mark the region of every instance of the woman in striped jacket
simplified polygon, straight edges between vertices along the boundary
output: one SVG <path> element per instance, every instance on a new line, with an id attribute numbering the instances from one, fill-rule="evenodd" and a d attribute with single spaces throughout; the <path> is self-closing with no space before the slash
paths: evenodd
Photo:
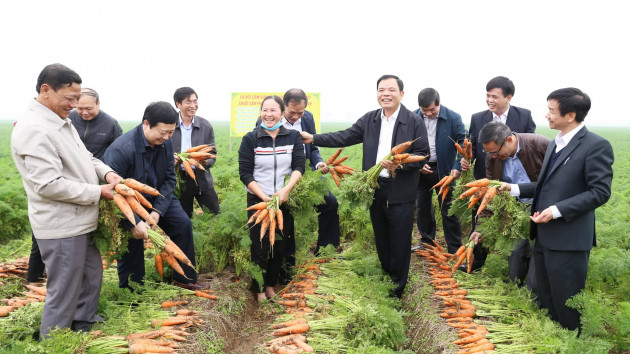
<path id="1" fill-rule="evenodd" d="M 277 96 L 267 96 L 261 103 L 261 114 L 262 124 L 255 130 L 246 134 L 243 138 L 239 150 L 239 170 L 240 178 L 246 187 L 247 193 L 247 205 L 251 206 L 262 201 L 270 201 L 272 195 L 278 195 L 284 217 L 284 229 L 282 234 L 271 249 L 268 236 L 260 240 L 260 224 L 250 229 L 251 246 L 250 246 L 252 261 L 262 269 L 264 284 L 260 284 L 252 278 L 252 290 L 256 293 L 258 302 L 275 296 L 274 287 L 277 283 L 282 260 L 283 249 L 287 238 L 294 237 L 294 227 L 293 218 L 283 204 L 288 200 L 289 194 L 304 172 L 305 166 L 305 153 L 301 137 L 298 131 L 285 129 L 281 123 L 282 115 L 285 109 L 283 100 Z M 286 176 L 290 176 L 286 186 L 284 182 Z M 252 215 L 254 211 L 250 211 L 248 216 Z"/>

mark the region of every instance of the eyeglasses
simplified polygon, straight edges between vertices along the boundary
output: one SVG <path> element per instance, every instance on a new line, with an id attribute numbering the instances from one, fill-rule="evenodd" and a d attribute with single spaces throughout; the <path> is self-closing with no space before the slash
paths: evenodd
<path id="1" fill-rule="evenodd" d="M 497 151 L 493 152 L 489 152 L 484 149 L 482 149 L 483 152 L 490 155 L 492 157 L 496 157 L 501 150 L 505 143 L 507 139 L 507 136 L 502 143 Z"/>

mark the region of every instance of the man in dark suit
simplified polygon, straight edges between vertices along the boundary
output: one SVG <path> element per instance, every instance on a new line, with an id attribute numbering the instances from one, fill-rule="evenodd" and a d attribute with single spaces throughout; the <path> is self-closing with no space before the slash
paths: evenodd
<path id="1" fill-rule="evenodd" d="M 401 103 L 404 93 L 402 80 L 393 75 L 385 75 L 377 80 L 377 99 L 381 108 L 367 113 L 348 129 L 336 132 L 313 135 L 302 131 L 303 143 L 313 143 L 318 146 L 341 147 L 363 143 L 363 170 L 368 170 L 381 160 L 383 168 L 378 178 L 379 188 L 375 189 L 373 202 L 370 208 L 370 213 L 378 257 L 385 272 L 389 273 L 395 286 L 390 295 L 401 297 L 407 282 L 410 260 L 410 252 L 414 213 L 415 193 L 409 193 L 417 189 L 420 168 L 425 164 L 420 162 L 401 165 L 391 160 L 382 161 L 395 145 L 419 138 L 405 151 L 418 155 L 427 155 L 429 151 L 426 127 L 419 116 L 405 108 Z M 390 174 L 395 171 L 395 177 L 390 178 Z"/>
<path id="2" fill-rule="evenodd" d="M 413 112 L 420 116 L 427 129 L 430 151 L 430 155 L 426 163 L 420 171 L 416 206 L 417 212 L 417 224 L 421 237 L 421 241 L 431 244 L 436 234 L 436 222 L 432 199 L 433 192 L 438 193 L 438 189 L 431 190 L 433 186 L 445 176 L 452 175 L 458 178 L 460 174 L 460 164 L 454 142 L 463 143 L 465 136 L 465 129 L 460 115 L 440 103 L 440 97 L 438 91 L 432 88 L 425 88 L 418 94 L 418 101 L 420 108 Z M 461 245 L 461 225 L 458 217 L 454 215 L 449 216 L 448 212 L 453 190 L 449 190 L 443 202 L 440 196 L 438 202 L 442 219 L 444 235 L 448 248 L 449 253 L 455 253 Z"/>
<path id="3" fill-rule="evenodd" d="M 110 166 L 122 177 L 135 179 L 159 190 L 160 197 L 144 195 L 154 207 L 149 214 L 195 266 L 195 254 L 191 221 L 182 208 L 180 202 L 173 196 L 176 180 L 174 166 L 174 152 L 170 138 L 175 130 L 179 115 L 168 102 L 153 102 L 146 107 L 141 124 L 116 139 L 105 151 L 104 160 Z M 129 287 L 129 281 L 143 283 L 145 272 L 143 239 L 147 239 L 147 223 L 136 217 L 136 227 L 126 220 L 121 223 L 123 228 L 130 230 L 133 236 L 128 242 L 128 252 L 119 258 L 117 268 L 120 287 Z M 193 290 L 199 290 L 207 287 L 207 284 L 198 283 L 196 270 L 180 263 L 186 276 L 173 272 L 173 285 Z"/>
<path id="4" fill-rule="evenodd" d="M 515 85 L 511 80 L 503 76 L 497 76 L 489 81 L 486 86 L 486 102 L 488 106 L 488 110 L 472 114 L 469 132 L 472 145 L 472 160 L 475 161 L 474 172 L 473 172 L 475 179 L 485 178 L 486 174 L 486 168 L 485 164 L 486 156 L 482 145 L 479 140 L 479 134 L 481 130 L 487 123 L 492 121 L 504 123 L 515 133 L 534 133 L 536 126 L 531 115 L 530 110 L 510 105 L 511 100 L 515 92 Z M 477 269 L 483 265 L 488 251 L 478 246 L 475 249 L 475 260 L 472 268 Z M 461 166 L 463 171 L 467 170 L 472 162 L 462 159 Z M 475 206 L 472 213 L 473 217 L 472 223 L 474 232 L 475 221 L 474 216 L 479 206 Z"/>
<path id="5" fill-rule="evenodd" d="M 581 327 L 579 312 L 566 306 L 566 300 L 578 293 L 585 287 L 590 250 L 596 245 L 595 222 L 595 209 L 607 202 L 611 194 L 614 156 L 612 147 L 607 140 L 589 131 L 582 123 L 591 106 L 590 97 L 577 88 L 564 88 L 552 92 L 548 97 L 548 119 L 550 128 L 560 131 L 547 149 L 538 181 L 524 184 L 504 184 L 501 189 L 509 189 L 512 196 L 533 197 L 530 237 L 535 240 L 533 252 L 541 306 L 549 310 L 550 316 L 564 327 L 571 330 Z"/>
<path id="6" fill-rule="evenodd" d="M 213 127 L 208 120 L 196 115 L 198 107 L 198 97 L 196 92 L 190 87 L 181 87 L 176 90 L 173 97 L 176 107 L 180 110 L 179 115 L 179 119 L 172 137 L 172 144 L 175 152 L 185 152 L 188 148 L 204 144 L 215 145 L 215 139 Z M 205 207 L 214 214 L 218 214 L 220 210 L 218 197 L 210 170 L 216 161 L 216 157 L 199 162 L 207 169 L 204 171 L 193 167 L 196 180 L 194 180 L 179 167 L 177 171 L 184 182 L 184 186 L 179 198 L 182 207 L 188 216 L 191 217 L 193 209 L 193 202 L 195 198 L 201 207 Z"/>

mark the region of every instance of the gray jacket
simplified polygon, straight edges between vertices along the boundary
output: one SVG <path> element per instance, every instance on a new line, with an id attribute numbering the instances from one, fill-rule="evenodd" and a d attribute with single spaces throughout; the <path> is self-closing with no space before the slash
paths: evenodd
<path id="1" fill-rule="evenodd" d="M 215 145 L 214 131 L 212 126 L 209 121 L 199 116 L 195 116 L 194 121 L 193 130 L 191 136 L 191 140 L 192 146 L 195 146 L 205 144 Z M 197 178 L 203 177 L 207 183 L 208 186 L 213 187 L 213 179 L 209 167 L 212 167 L 216 161 L 216 159 L 207 159 L 205 162 L 206 172 L 200 173 L 196 173 Z M 171 139 L 172 141 L 174 152 L 181 152 L 181 130 L 179 122 L 178 123 Z"/>
<path id="2" fill-rule="evenodd" d="M 11 152 L 17 168 L 21 175 L 28 200 L 29 219 L 35 237 L 39 239 L 57 239 L 82 235 L 96 229 L 99 211 L 100 188 L 99 181 L 104 181 L 105 175 L 113 170 L 92 155 L 86 148 L 69 119 L 62 119 L 55 113 L 34 99 L 29 105 L 27 110 L 18 120 L 11 137 Z"/>

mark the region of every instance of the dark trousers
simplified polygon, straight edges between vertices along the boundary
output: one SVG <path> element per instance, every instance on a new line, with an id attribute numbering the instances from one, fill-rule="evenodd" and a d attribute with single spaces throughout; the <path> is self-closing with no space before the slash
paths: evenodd
<path id="1" fill-rule="evenodd" d="M 182 251 L 194 265 L 196 265 L 192 226 L 190 219 L 185 213 L 177 199 L 172 198 L 167 210 L 162 212 L 158 222 L 158 225 Z M 133 238 L 128 241 L 128 253 L 125 253 L 118 261 L 117 269 L 119 278 L 119 287 L 129 287 L 128 283 L 129 279 L 134 282 L 142 284 L 145 276 L 144 251 L 144 244 L 143 240 Z M 180 262 L 186 276 L 186 278 L 173 270 L 173 279 L 182 283 L 197 283 L 197 275 L 196 270 Z"/>
<path id="2" fill-rule="evenodd" d="M 528 290 L 532 291 L 535 294 L 537 294 L 537 282 L 535 274 L 535 261 L 531 254 L 531 248 L 528 239 L 523 239 L 519 243 L 508 258 L 509 272 L 509 276 L 510 280 L 520 285 L 526 284 Z"/>
<path id="3" fill-rule="evenodd" d="M 32 245 L 29 259 L 27 275 L 27 282 L 38 282 L 44 280 L 44 274 L 45 266 L 38 246 L 37 241 L 32 233 Z"/>
<path id="4" fill-rule="evenodd" d="M 563 251 L 551 250 L 543 247 L 536 241 L 533 248 L 533 255 L 538 285 L 538 296 L 540 300 L 541 307 L 548 309 L 552 319 L 558 322 L 565 328 L 572 330 L 580 328 L 580 315 L 578 311 L 566 306 L 567 300 L 581 291 L 585 286 L 590 251 Z"/>
<path id="5" fill-rule="evenodd" d="M 432 245 L 431 241 L 435 239 L 436 231 L 436 225 L 435 212 L 432 201 L 433 192 L 437 193 L 440 189 L 431 190 L 431 187 L 439 182 L 439 176 L 437 172 L 437 164 L 431 166 L 435 173 L 428 174 L 420 174 L 416 203 L 417 213 L 417 225 L 421 235 L 421 241 Z M 453 191 L 449 191 L 443 203 L 442 197 L 438 195 L 438 201 L 443 225 L 444 235 L 448 248 L 448 252 L 452 254 L 462 245 L 461 238 L 462 238 L 461 227 L 459 220 L 455 215 L 449 216 L 448 211 L 451 201 Z"/>
<path id="6" fill-rule="evenodd" d="M 200 206 L 208 208 L 212 213 L 217 214 L 220 212 L 219 202 L 218 197 L 213 185 L 209 184 L 204 175 L 202 174 L 209 173 L 195 168 L 196 182 L 186 173 L 179 172 L 185 184 L 185 187 L 180 196 L 179 200 L 183 209 L 190 219 L 192 215 L 194 198 L 196 199 Z"/>
<path id="7" fill-rule="evenodd" d="M 329 190 L 329 194 L 324 197 L 324 203 L 316 206 L 316 210 L 319 212 L 318 221 L 318 238 L 315 253 L 317 255 L 320 247 L 324 247 L 330 245 L 339 246 L 340 240 L 340 233 L 338 209 L 338 203 L 336 198 Z"/>
<path id="8" fill-rule="evenodd" d="M 379 179 L 380 188 L 376 189 L 373 202 L 370 208 L 370 213 L 375 239 L 376 250 L 381 264 L 384 271 L 388 273 L 396 287 L 393 291 L 394 295 L 401 297 L 407 282 L 410 260 L 411 239 L 413 230 L 414 205 L 413 201 L 411 202 L 398 204 L 388 204 L 388 197 L 391 184 L 383 179 Z"/>
<path id="9" fill-rule="evenodd" d="M 288 254 L 287 249 L 292 243 L 293 251 L 293 265 L 295 261 L 294 255 L 295 251 L 294 228 L 294 220 L 287 208 L 283 204 L 280 208 L 283 214 L 283 231 L 276 230 L 275 242 L 272 250 L 269 240 L 268 230 L 262 241 L 260 237 L 260 223 L 249 229 L 251 242 L 250 250 L 252 262 L 260 267 L 263 273 L 264 284 L 259 284 L 256 280 L 252 278 L 251 288 L 253 292 L 258 293 L 262 292 L 263 286 L 273 287 L 277 284 L 283 260 Z M 262 200 L 253 194 L 247 193 L 247 207 L 258 203 Z M 248 217 L 254 214 L 255 210 L 248 211 Z"/>

